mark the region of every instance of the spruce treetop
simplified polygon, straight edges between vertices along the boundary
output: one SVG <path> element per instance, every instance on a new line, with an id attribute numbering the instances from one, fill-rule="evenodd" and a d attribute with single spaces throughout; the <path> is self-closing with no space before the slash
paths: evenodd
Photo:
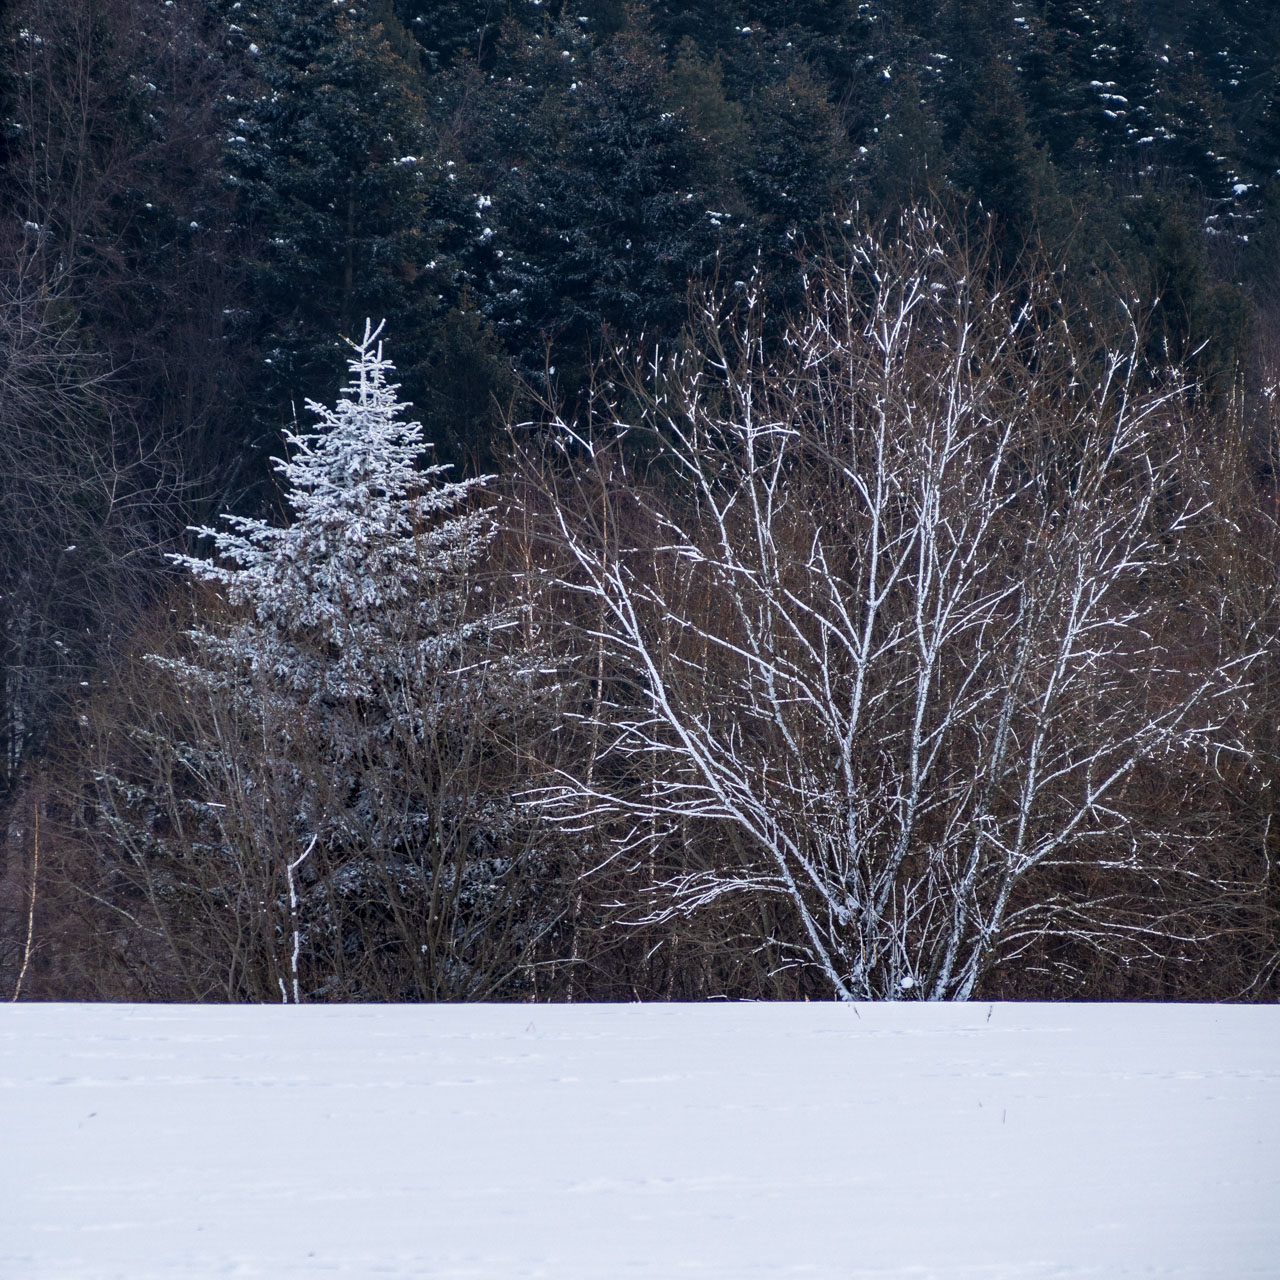
<path id="1" fill-rule="evenodd" d="M 285 432 L 288 454 L 274 463 L 287 484 L 285 496 L 293 518 L 281 527 L 253 518 L 224 515 L 227 527 L 192 530 L 214 540 L 214 557 L 176 556 L 197 578 L 219 587 L 227 603 L 246 614 L 230 635 L 194 634 L 205 653 L 266 674 L 317 694 L 356 693 L 389 662 L 404 661 L 386 641 L 410 619 L 419 640 L 441 657 L 475 627 L 462 621 L 463 601 L 455 585 L 492 537 L 492 524 L 483 512 L 467 510 L 471 490 L 484 480 L 444 481 L 445 465 L 418 466 L 426 448 L 420 423 L 403 418 L 408 405 L 398 399 L 398 385 L 387 380 L 395 365 L 383 355 L 382 326 L 366 322 L 363 338 L 351 344 L 350 379 L 333 409 L 309 399 L 306 407 L 320 419 L 312 431 Z"/>

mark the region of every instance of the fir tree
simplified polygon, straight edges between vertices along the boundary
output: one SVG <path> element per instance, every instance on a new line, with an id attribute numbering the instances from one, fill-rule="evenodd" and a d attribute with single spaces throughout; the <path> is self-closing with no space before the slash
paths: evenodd
<path id="1" fill-rule="evenodd" d="M 675 330 L 686 317 L 686 284 L 713 264 L 723 206 L 707 188 L 714 175 L 705 144 L 680 108 L 651 33 L 640 24 L 595 47 L 579 25 L 566 23 L 536 34 L 511 52 L 510 80 L 490 85 L 489 136 L 476 141 L 476 169 L 490 185 L 479 195 L 489 233 L 478 251 L 494 255 L 487 313 L 532 381 L 544 367 L 546 339 L 554 339 L 561 372 L 599 348 L 603 331 Z"/>
<path id="2" fill-rule="evenodd" d="M 815 231 L 822 220 L 849 202 L 849 164 L 836 111 L 828 102 L 822 83 L 801 63 L 779 84 L 763 87 L 753 101 L 750 115 L 752 149 L 746 170 L 738 176 L 754 207 L 755 229 L 766 250 L 789 255 L 793 242 Z"/>
<path id="3" fill-rule="evenodd" d="M 257 391 L 269 420 L 259 426 L 273 436 L 281 415 L 316 392 L 333 366 L 335 332 L 351 332 L 367 313 L 389 316 L 412 366 L 418 358 L 426 316 L 416 279 L 430 253 L 420 234 L 427 217 L 423 112 L 416 71 L 394 50 L 384 26 L 369 15 L 339 6 L 300 6 L 278 3 L 265 8 L 247 34 L 246 61 L 257 77 L 251 98 L 229 122 L 228 162 L 239 197 L 239 220 L 253 266 L 253 330 L 262 348 L 262 382 Z"/>
<path id="4" fill-rule="evenodd" d="M 485 514 L 465 510 L 476 479 L 445 483 L 441 465 L 417 469 L 424 447 L 420 423 L 400 420 L 404 409 L 386 375 L 395 367 L 383 355 L 380 332 L 367 324 L 350 363 L 352 379 L 334 410 L 310 400 L 307 407 L 321 419 L 313 432 L 285 433 L 292 455 L 275 464 L 286 483 L 293 522 L 280 527 L 255 518 L 226 516 L 228 528 L 197 530 L 215 541 L 216 559 L 175 556 L 200 579 L 216 585 L 240 618 L 227 633 L 200 631 L 195 638 L 211 664 L 192 668 L 203 679 L 221 683 L 237 670 L 257 683 L 266 677 L 278 694 L 319 711 L 342 699 L 369 698 L 388 681 L 400 681 L 424 658 L 436 666 L 448 660 L 481 623 L 462 621 L 465 601 L 451 584 L 474 564 L 493 532 Z M 416 655 L 407 655 L 386 644 L 388 634 L 407 611 L 422 629 Z"/>
<path id="5" fill-rule="evenodd" d="M 347 998 L 462 998 L 490 993 L 511 980 L 542 926 L 520 914 L 537 897 L 524 819 L 514 802 L 493 725 L 512 721 L 529 685 L 511 660 L 497 656 L 506 620 L 475 576 L 495 532 L 490 516 L 472 502 L 478 480 L 446 481 L 441 466 L 418 467 L 424 446 L 420 424 L 405 420 L 377 329 L 367 325 L 350 361 L 351 379 L 334 409 L 310 402 L 319 422 L 313 430 L 287 433 L 291 456 L 277 462 L 292 519 L 280 527 L 252 518 L 226 517 L 226 528 L 198 530 L 214 540 L 215 558 L 175 557 L 226 602 L 226 618 L 189 631 L 190 656 L 156 660 L 209 705 L 201 737 L 174 746 L 196 792 L 188 804 L 207 854 L 224 868 L 213 892 L 253 917 L 254 901 L 237 895 L 237 885 L 267 885 L 273 895 L 260 909 L 275 914 L 264 951 L 284 991 Z"/>

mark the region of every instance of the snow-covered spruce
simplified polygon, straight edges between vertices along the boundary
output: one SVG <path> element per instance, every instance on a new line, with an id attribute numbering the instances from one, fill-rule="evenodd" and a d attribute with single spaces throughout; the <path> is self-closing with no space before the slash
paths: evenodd
<path id="1" fill-rule="evenodd" d="M 466 642 L 493 624 L 492 617 L 467 617 L 467 596 L 455 586 L 493 537 L 493 524 L 485 512 L 468 509 L 472 490 L 488 478 L 444 482 L 445 466 L 417 467 L 425 448 L 421 423 L 402 420 L 407 405 L 397 399 L 398 386 L 386 380 L 395 367 L 383 354 L 381 330 L 367 323 L 363 340 L 352 344 L 351 379 L 335 409 L 308 400 L 307 408 L 321 420 L 312 432 L 285 433 L 292 454 L 275 465 L 288 484 L 286 498 L 295 518 L 282 528 L 248 517 L 226 516 L 227 528 L 194 530 L 213 539 L 217 558 L 175 557 L 201 579 L 220 586 L 228 603 L 245 614 L 225 633 L 202 629 L 194 635 L 206 659 L 187 668 L 195 677 L 220 683 L 232 673 L 269 677 L 281 695 L 298 697 L 313 708 L 335 698 L 368 697 L 392 669 L 404 674 L 407 654 L 386 642 L 388 623 L 404 610 L 411 613 L 417 640 L 413 665 L 433 670 L 459 658 Z"/>
<path id="2" fill-rule="evenodd" d="M 201 899 L 194 910 L 235 919 L 217 959 L 230 995 L 349 998 L 472 998 L 507 990 L 545 924 L 522 914 L 538 893 L 525 817 L 513 803 L 495 730 L 524 698 L 527 681 L 502 645 L 509 621 L 477 576 L 496 527 L 475 490 L 488 478 L 447 481 L 443 465 L 419 466 L 426 447 L 420 423 L 406 419 L 381 343 L 382 327 L 367 324 L 350 360 L 351 378 L 333 409 L 308 401 L 316 427 L 286 434 L 289 456 L 277 462 L 291 518 L 285 525 L 227 515 L 224 528 L 196 530 L 214 540 L 214 557 L 175 557 L 219 597 L 188 636 L 187 653 L 155 660 L 186 688 L 192 718 L 167 746 L 180 760 L 184 788 L 167 831 L 188 828 L 145 854 L 163 871 L 148 882 Z M 204 865 L 189 874 L 198 848 Z"/>

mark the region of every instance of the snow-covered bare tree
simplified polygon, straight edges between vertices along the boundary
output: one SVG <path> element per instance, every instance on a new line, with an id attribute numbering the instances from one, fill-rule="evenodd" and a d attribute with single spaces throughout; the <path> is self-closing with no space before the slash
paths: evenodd
<path id="1" fill-rule="evenodd" d="M 198 530 L 213 539 L 216 556 L 178 558 L 207 589 L 197 600 L 202 616 L 179 651 L 152 661 L 182 694 L 160 708 L 153 690 L 142 701 L 155 713 L 134 735 L 134 749 L 103 761 L 112 836 L 131 852 L 135 877 L 159 919 L 198 918 L 210 956 L 195 967 L 233 998 L 475 998 L 519 991 L 527 963 L 556 913 L 538 870 L 530 819 L 512 800 L 511 736 L 531 698 L 528 676 L 504 639 L 512 622 L 481 571 L 496 529 L 474 480 L 448 481 L 441 466 L 418 466 L 425 447 L 419 424 L 405 420 L 377 329 L 367 326 L 350 362 L 351 380 L 334 409 L 310 401 L 317 427 L 288 435 L 289 456 L 278 464 L 292 518 L 284 525 L 228 516 L 225 528 Z"/>
<path id="2" fill-rule="evenodd" d="M 1163 830 L 1144 805 L 1140 774 L 1153 768 L 1210 773 L 1233 749 L 1233 724 L 1254 641 L 1226 649 L 1216 621 L 1178 603 L 1198 532 L 1217 518 L 1203 476 L 1191 399 L 1177 380 L 1145 388 L 1137 371 L 1138 332 L 1123 350 L 1101 350 L 1086 316 L 1069 317 L 1051 276 L 1000 282 L 990 259 L 960 242 L 931 215 L 913 211 L 882 237 L 866 234 L 808 283 L 807 310 L 778 327 L 749 283 L 731 308 L 711 300 L 687 350 L 635 366 L 603 422 L 550 425 L 564 452 L 552 489 L 560 590 L 580 596 L 596 694 L 581 717 L 599 752 L 594 764 L 530 798 L 566 825 L 612 832 L 615 876 L 652 887 L 646 918 L 715 918 L 746 898 L 763 930 L 756 942 L 777 964 L 803 966 L 838 998 L 967 998 L 994 968 L 1055 933 L 1089 947 L 1159 950 L 1179 933 L 1160 904 L 1172 880 L 1197 876 L 1205 825 Z"/>

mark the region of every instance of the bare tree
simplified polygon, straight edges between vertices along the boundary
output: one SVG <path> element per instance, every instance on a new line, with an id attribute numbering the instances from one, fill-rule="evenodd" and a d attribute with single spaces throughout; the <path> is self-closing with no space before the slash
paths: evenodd
<path id="1" fill-rule="evenodd" d="M 29 877 L 33 877 L 34 810 L 50 793 L 33 775 L 33 761 L 58 769 L 42 748 L 98 679 L 94 666 L 155 598 L 163 568 L 160 549 L 175 541 L 184 522 L 180 507 L 198 493 L 178 485 L 180 451 L 187 454 L 187 475 L 204 481 L 215 466 L 196 456 L 206 420 L 225 410 L 229 344 L 220 341 L 219 254 L 202 228 L 218 185 L 211 77 L 218 65 L 201 39 L 198 6 L 183 1 L 148 14 L 115 0 L 18 0 L 0 13 L 5 138 L 0 152 L 0 814 L 8 818 L 7 840 L 0 842 L 0 951 L 27 947 L 32 924 Z M 56 868 L 56 841 L 46 835 L 46 867 Z M 47 893 L 42 890 L 35 935 L 42 937 Z M 47 834 L 58 829 L 47 812 L 40 820 Z M 42 972 L 33 962 L 27 991 Z"/>
<path id="2" fill-rule="evenodd" d="M 40 280 L 26 251 L 9 244 L 8 271 L 0 270 L 0 982 L 24 968 L 31 970 L 30 991 L 38 975 L 50 876 L 47 869 L 36 906 L 41 824 L 51 831 L 44 809 L 51 792 L 38 775 L 48 770 L 50 737 L 84 699 L 95 679 L 95 665 L 121 632 L 133 626 L 148 597 L 156 568 L 155 531 L 170 476 L 153 451 L 146 448 L 105 367 L 82 349 L 63 297 Z M 44 858 L 46 869 L 55 867 L 57 858 Z"/>
<path id="3" fill-rule="evenodd" d="M 143 444 L 106 371 L 80 349 L 72 328 L 60 314 L 63 300 L 20 271 L 0 282 L 0 664 L 0 804 L 17 783 L 22 762 L 48 723 L 51 698 L 85 676 L 104 635 L 124 617 L 135 618 L 149 568 L 154 571 L 155 524 L 169 481 L 160 459 Z"/>
<path id="4" fill-rule="evenodd" d="M 1218 518 L 1194 460 L 1199 448 L 1189 397 L 1176 378 L 1143 388 L 1135 326 L 1122 350 L 1100 350 L 1085 316 L 1069 317 L 1049 275 L 1007 282 L 928 214 L 913 212 L 882 239 L 867 234 L 808 284 L 807 309 L 775 337 L 753 284 L 733 309 L 706 302 L 692 349 L 632 367 L 627 410 L 583 427 L 550 424 L 564 457 L 553 484 L 560 592 L 581 597 L 602 691 L 579 716 L 600 751 L 591 771 L 567 772 L 529 800 L 570 827 L 608 826 L 627 876 L 651 885 L 647 919 L 714 916 L 745 896 L 764 924 L 756 943 L 780 966 L 801 965 L 838 997 L 965 999 L 992 968 L 1056 931 L 1092 946 L 1157 948 L 1173 941 L 1155 908 L 1133 910 L 1133 886 L 1194 874 L 1195 841 L 1152 825 L 1135 783 L 1143 769 L 1175 758 L 1211 772 L 1238 747 L 1233 725 L 1258 637 L 1243 633 L 1228 648 L 1213 620 L 1178 608 L 1197 533 Z M 1067 877 L 1087 868 L 1087 894 L 1063 892 Z"/>

